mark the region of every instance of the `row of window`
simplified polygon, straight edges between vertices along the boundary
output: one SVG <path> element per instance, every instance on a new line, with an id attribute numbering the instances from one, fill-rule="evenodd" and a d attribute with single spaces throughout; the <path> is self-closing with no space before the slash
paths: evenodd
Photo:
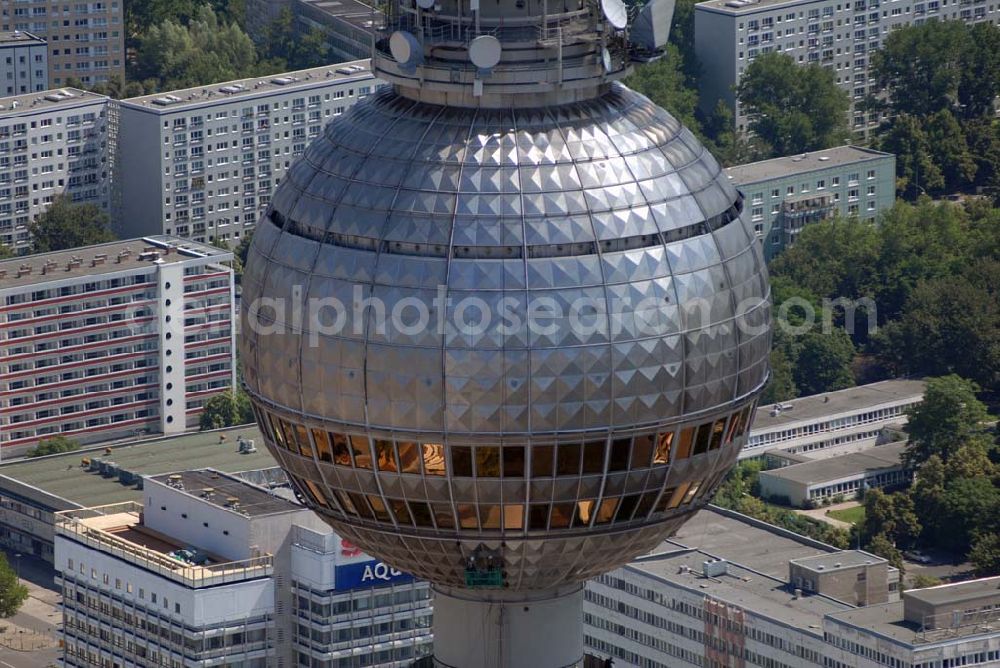
<path id="1" fill-rule="evenodd" d="M 258 421 L 267 436 L 279 446 L 298 455 L 341 466 L 382 472 L 461 477 L 496 478 L 543 478 L 602 474 L 606 472 L 621 472 L 667 464 L 718 449 L 744 435 L 748 427 L 753 406 L 749 405 L 731 415 L 697 425 L 650 434 L 579 443 L 563 443 L 556 445 L 490 445 L 462 446 L 375 438 L 371 439 L 364 435 L 330 432 L 293 423 L 264 411 L 259 412 Z"/>

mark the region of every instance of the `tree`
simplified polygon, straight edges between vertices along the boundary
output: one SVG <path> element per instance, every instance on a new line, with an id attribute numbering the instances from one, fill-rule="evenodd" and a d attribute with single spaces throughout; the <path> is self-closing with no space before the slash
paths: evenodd
<path id="1" fill-rule="evenodd" d="M 919 467 L 935 454 L 944 465 L 960 447 L 976 436 L 982 434 L 990 417 L 985 405 L 976 398 L 977 385 L 956 375 L 929 379 L 923 400 L 907 412 L 909 440 L 904 456 L 909 465 Z"/>
<path id="2" fill-rule="evenodd" d="M 73 451 L 77 450 L 81 447 L 78 441 L 59 435 L 50 438 L 40 441 L 36 447 L 29 450 L 26 454 L 27 457 L 37 457 Z"/>
<path id="3" fill-rule="evenodd" d="M 760 400 L 761 404 L 781 403 L 795 398 L 798 394 L 793 375 L 793 368 L 786 355 L 781 349 L 773 349 L 770 354 L 771 376 Z"/>
<path id="4" fill-rule="evenodd" d="M 0 243 L 0 259 L 5 259 L 10 258 L 15 256 L 14 251 L 10 248 L 2 243 Z"/>
<path id="5" fill-rule="evenodd" d="M 1000 535 L 996 526 L 992 531 L 977 535 L 969 552 L 969 559 L 973 566 L 977 577 L 988 577 L 1000 575 Z"/>
<path id="6" fill-rule="evenodd" d="M 29 590 L 20 580 L 17 574 L 10 566 L 5 554 L 0 551 L 0 617 L 8 618 L 16 614 L 29 595 Z"/>
<path id="7" fill-rule="evenodd" d="M 953 114 L 948 109 L 941 109 L 927 120 L 927 138 L 934 155 L 934 159 L 942 174 L 946 191 L 954 192 L 970 185 L 976 176 L 977 166 L 969 150 L 964 130 Z"/>
<path id="8" fill-rule="evenodd" d="M 885 534 L 878 534 L 871 539 L 867 546 L 867 550 L 872 553 L 888 560 L 890 564 L 900 570 L 902 574 L 905 570 L 905 566 L 901 553 L 893 544 Z"/>
<path id="9" fill-rule="evenodd" d="M 909 493 L 913 500 L 915 509 L 922 520 L 921 542 L 933 544 L 936 540 L 946 522 L 943 509 L 945 488 L 945 472 L 943 463 L 938 455 L 931 455 L 915 474 L 915 479 Z"/>
<path id="10" fill-rule="evenodd" d="M 954 479 L 947 486 L 942 501 L 943 513 L 946 520 L 938 536 L 941 546 L 964 555 L 970 551 L 973 538 L 978 535 L 997 531 L 997 513 L 1000 513 L 1000 489 L 993 485 L 992 481 L 984 477 Z"/>
<path id="11" fill-rule="evenodd" d="M 233 251 L 234 255 L 234 272 L 237 283 L 241 283 L 243 272 L 245 269 L 248 258 L 249 252 L 253 237 L 253 228 L 251 230 L 244 232 L 239 242 Z"/>
<path id="12" fill-rule="evenodd" d="M 254 419 L 248 396 L 243 392 L 238 390 L 224 392 L 210 398 L 206 403 L 200 419 L 200 429 L 205 430 L 217 429 L 251 423 Z"/>
<path id="13" fill-rule="evenodd" d="M 908 492 L 899 492 L 891 495 L 893 523 L 893 543 L 902 549 L 908 549 L 917 544 L 923 529 L 913 498 Z"/>
<path id="14" fill-rule="evenodd" d="M 881 489 L 873 488 L 865 492 L 864 499 L 865 513 L 861 528 L 861 536 L 862 542 L 867 543 L 880 534 L 890 537 L 894 534 L 895 530 L 894 508 L 893 499 L 885 494 Z"/>
<path id="15" fill-rule="evenodd" d="M 851 367 L 855 350 L 850 338 L 842 328 L 835 327 L 828 333 L 817 331 L 810 331 L 801 337 L 793 374 L 796 386 L 802 395 L 810 395 L 852 387 L 854 383 Z"/>
<path id="16" fill-rule="evenodd" d="M 897 193 L 910 200 L 916 200 L 919 195 L 928 191 L 938 192 L 944 189 L 945 183 L 944 175 L 933 157 L 931 143 L 923 124 L 917 117 L 900 112 L 888 125 L 888 129 L 883 131 L 877 143 L 879 150 L 896 154 Z"/>
<path id="17" fill-rule="evenodd" d="M 771 52 L 757 57 L 744 72 L 737 87 L 737 98 L 747 114 L 752 132 L 772 148 L 772 155 L 786 155 L 827 148 L 844 142 L 849 135 L 847 125 L 848 98 L 846 93 L 837 86 L 833 72 L 817 64 L 799 66 L 792 57 L 778 52 Z"/>
<path id="18" fill-rule="evenodd" d="M 696 134 L 700 134 L 700 125 L 695 116 L 698 99 L 697 91 L 688 85 L 688 81 L 680 68 L 681 57 L 676 46 L 670 43 L 666 47 L 666 56 L 653 62 L 642 64 L 636 67 L 634 73 L 623 82 L 634 90 L 650 98 L 654 103 L 668 111 Z"/>
<path id="19" fill-rule="evenodd" d="M 923 574 L 919 574 L 914 576 L 911 584 L 910 589 L 921 589 L 940 585 L 942 582 L 939 578 L 929 575 Z"/>
<path id="20" fill-rule="evenodd" d="M 92 203 L 76 204 L 69 195 L 57 195 L 47 210 L 37 217 L 30 227 L 33 249 L 35 253 L 57 251 L 113 241 L 116 236 L 111 232 L 109 215 Z"/>

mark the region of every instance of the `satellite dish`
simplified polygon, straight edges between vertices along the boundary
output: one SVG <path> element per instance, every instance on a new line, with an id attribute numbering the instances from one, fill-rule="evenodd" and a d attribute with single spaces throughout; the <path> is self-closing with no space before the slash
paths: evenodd
<path id="1" fill-rule="evenodd" d="M 430 9 L 434 7 L 436 0 L 416 0 L 418 7 L 425 9 Z"/>
<path id="2" fill-rule="evenodd" d="M 602 60 L 603 66 L 606 72 L 611 72 L 613 66 L 610 52 L 606 47 L 602 51 Z"/>
<path id="3" fill-rule="evenodd" d="M 413 34 L 406 31 L 395 31 L 390 37 L 389 43 L 390 51 L 394 59 L 405 69 L 413 68 L 423 60 L 423 53 L 421 45 L 417 39 Z"/>
<path id="4" fill-rule="evenodd" d="M 472 40 L 468 50 L 470 60 L 475 66 L 481 70 L 490 70 L 500 62 L 502 47 L 500 41 L 495 37 L 488 35 L 482 35 Z"/>
<path id="5" fill-rule="evenodd" d="M 628 18 L 626 6 L 622 0 L 601 0 L 601 7 L 604 15 L 609 23 L 615 28 L 620 30 L 626 28 L 628 23 Z"/>

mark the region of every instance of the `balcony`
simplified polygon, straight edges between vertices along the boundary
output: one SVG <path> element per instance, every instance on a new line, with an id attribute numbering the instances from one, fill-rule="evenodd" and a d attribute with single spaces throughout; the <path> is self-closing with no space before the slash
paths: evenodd
<path id="1" fill-rule="evenodd" d="M 130 502 L 55 513 L 55 533 L 93 549 L 116 557 L 190 588 L 201 588 L 267 577 L 273 574 L 273 557 L 269 555 L 238 561 L 225 561 L 208 558 L 202 565 L 179 559 L 174 553 L 185 546 L 172 544 L 167 537 L 144 526 L 142 518 L 143 504 Z"/>

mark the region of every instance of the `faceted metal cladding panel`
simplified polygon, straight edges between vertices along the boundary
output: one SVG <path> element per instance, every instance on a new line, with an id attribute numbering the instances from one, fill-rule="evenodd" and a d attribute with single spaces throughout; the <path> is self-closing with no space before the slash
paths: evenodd
<path id="1" fill-rule="evenodd" d="M 268 442 L 300 491 L 340 532 L 388 562 L 433 581 L 459 585 L 464 559 L 481 543 L 502 549 L 510 587 L 543 588 L 600 573 L 651 547 L 708 498 L 741 446 L 753 401 L 766 379 L 769 344 L 769 289 L 761 251 L 742 213 L 742 199 L 709 153 L 671 115 L 617 83 L 604 96 L 584 102 L 540 109 L 456 109 L 415 102 L 386 89 L 353 107 L 310 146 L 275 192 L 271 208 L 256 230 L 243 281 L 242 346 L 246 382 Z M 579 466 L 538 473 L 534 459 L 555 443 L 555 458 L 581 451 Z M 637 457 L 640 439 L 662 442 L 669 435 L 701 446 L 665 447 L 659 460 Z M 413 304 L 423 304 L 431 320 L 421 327 Z"/>

